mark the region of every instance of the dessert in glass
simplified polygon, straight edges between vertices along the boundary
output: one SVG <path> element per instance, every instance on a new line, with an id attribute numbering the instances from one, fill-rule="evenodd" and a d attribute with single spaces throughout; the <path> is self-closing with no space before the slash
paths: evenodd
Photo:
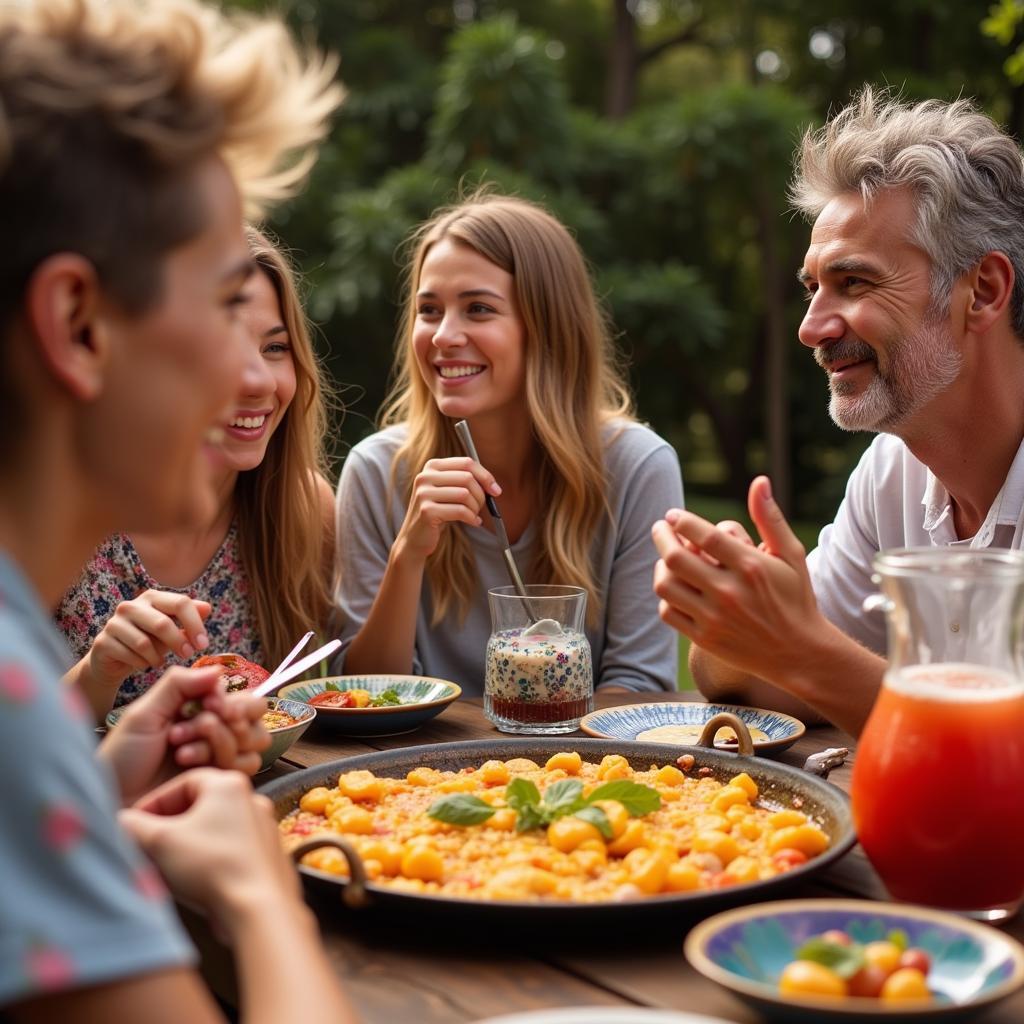
<path id="1" fill-rule="evenodd" d="M 501 731 L 525 734 L 559 734 L 577 730 L 581 716 L 593 710 L 593 672 L 590 646 L 584 631 L 586 592 L 576 587 L 548 585 L 527 585 L 523 596 L 512 586 L 491 589 L 488 594 L 493 627 L 486 650 L 484 697 L 485 714 Z"/>

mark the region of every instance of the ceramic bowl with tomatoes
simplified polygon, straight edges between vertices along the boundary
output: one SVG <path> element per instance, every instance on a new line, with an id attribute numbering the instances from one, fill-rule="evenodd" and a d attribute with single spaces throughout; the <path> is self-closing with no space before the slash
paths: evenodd
<path id="1" fill-rule="evenodd" d="M 353 675 L 328 677 L 286 684 L 278 692 L 280 697 L 303 702 L 316 708 L 318 722 L 345 736 L 377 736 L 396 735 L 413 731 L 444 710 L 461 695 L 461 688 L 455 683 L 437 678 L 403 675 Z"/>
<path id="2" fill-rule="evenodd" d="M 1012 994 L 1024 984 L 1024 949 L 1017 941 L 993 928 L 949 913 L 910 905 L 858 900 L 804 899 L 749 906 L 719 914 L 695 926 L 686 940 L 685 955 L 695 969 L 776 1020 L 818 1022 L 901 1022 L 911 1020 L 973 1020 L 982 1010 Z"/>

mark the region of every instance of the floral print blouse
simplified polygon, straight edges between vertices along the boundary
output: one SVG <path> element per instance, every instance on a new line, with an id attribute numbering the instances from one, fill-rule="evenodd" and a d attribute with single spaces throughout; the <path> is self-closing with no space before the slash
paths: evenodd
<path id="1" fill-rule="evenodd" d="M 57 626 L 65 636 L 77 661 L 86 655 L 95 639 L 120 602 L 133 599 L 147 589 L 157 589 L 184 594 L 210 603 L 213 609 L 204 624 L 210 641 L 208 649 L 185 662 L 171 653 L 161 666 L 136 673 L 125 679 L 116 695 L 114 707 L 126 704 L 142 694 L 169 668 L 175 665 L 186 665 L 202 654 L 235 652 L 262 665 L 264 656 L 250 600 L 250 583 L 239 556 L 237 523 L 233 523 L 224 541 L 200 576 L 189 586 L 181 588 L 163 586 L 147 572 L 130 538 L 124 534 L 116 534 L 104 541 L 85 568 L 80 578 L 63 597 L 55 616 Z"/>

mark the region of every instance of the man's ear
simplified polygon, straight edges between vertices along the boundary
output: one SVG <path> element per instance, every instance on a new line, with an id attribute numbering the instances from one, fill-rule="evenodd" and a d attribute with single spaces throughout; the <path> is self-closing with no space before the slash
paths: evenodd
<path id="1" fill-rule="evenodd" d="M 25 307 L 28 325 L 44 363 L 55 379 L 77 400 L 90 401 L 99 395 L 103 386 L 103 371 L 109 355 L 105 328 L 101 316 L 100 285 L 94 266 L 83 257 L 72 253 L 60 253 L 47 258 L 34 271 L 26 288 Z"/>
<path id="2" fill-rule="evenodd" d="M 993 251 L 986 254 L 975 268 L 967 274 L 968 294 L 969 298 L 965 318 L 965 327 L 976 334 L 985 334 L 1005 313 L 1011 300 L 1015 278 L 1013 266 L 1003 252 Z"/>

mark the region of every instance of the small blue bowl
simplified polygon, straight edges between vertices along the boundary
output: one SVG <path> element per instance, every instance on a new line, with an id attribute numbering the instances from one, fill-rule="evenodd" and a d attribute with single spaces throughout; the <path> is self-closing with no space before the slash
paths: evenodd
<path id="1" fill-rule="evenodd" d="M 384 736 L 397 735 L 413 731 L 438 714 L 461 695 L 461 688 L 455 683 L 431 677 L 400 675 L 346 675 L 292 683 L 281 687 L 278 696 L 307 703 L 312 697 L 329 689 L 340 690 L 364 689 L 375 695 L 390 689 L 396 690 L 403 703 L 395 706 L 356 708 L 334 708 L 317 705 L 318 718 L 341 734 L 351 736 Z"/>
<path id="2" fill-rule="evenodd" d="M 787 748 L 805 733 L 805 725 L 797 719 L 781 713 L 751 707 L 699 702 L 660 702 L 618 706 L 594 711 L 582 717 L 580 728 L 591 736 L 628 741 L 644 741 L 648 738 L 640 735 L 647 730 L 669 726 L 693 730 L 693 738 L 675 739 L 650 738 L 650 742 L 675 743 L 694 746 L 702 726 L 717 713 L 726 712 L 736 715 L 750 728 L 756 728 L 766 735 L 767 739 L 752 739 L 756 753 L 777 753 Z M 716 748 L 736 750 L 736 745 L 716 740 Z"/>
<path id="3" fill-rule="evenodd" d="M 695 926 L 685 942 L 685 956 L 698 972 L 727 988 L 771 1018 L 785 1021 L 900 1022 L 908 1020 L 973 1020 L 982 1009 L 1010 995 L 1024 983 L 1024 949 L 1016 940 L 993 928 L 955 915 L 910 905 L 855 900 L 805 899 L 750 906 L 718 914 Z M 925 950 L 933 960 L 927 982 L 935 997 L 926 1003 L 897 1003 L 865 998 L 799 998 L 777 991 L 779 975 L 805 941 L 830 929 L 842 930 L 861 943 L 884 939 L 891 930 L 903 929 L 911 945 Z"/>

